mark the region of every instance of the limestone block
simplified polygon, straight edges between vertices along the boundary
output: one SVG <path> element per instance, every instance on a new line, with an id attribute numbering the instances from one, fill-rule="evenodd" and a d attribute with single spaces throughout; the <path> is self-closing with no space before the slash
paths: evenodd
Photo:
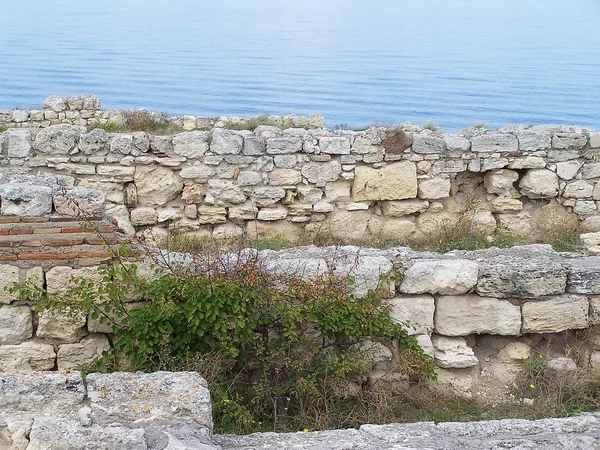
<path id="1" fill-rule="evenodd" d="M 533 169 L 528 171 L 519 183 L 521 195 L 531 198 L 552 198 L 558 196 L 558 176 L 553 172 L 546 169 Z"/>
<path id="2" fill-rule="evenodd" d="M 600 255 L 600 232 L 594 232 L 592 233 L 585 233 L 580 235 L 581 243 L 582 241 L 585 251 L 590 255 Z"/>
<path id="3" fill-rule="evenodd" d="M 425 335 L 421 335 L 413 336 L 416 338 L 419 345 L 423 351 L 424 353 L 432 358 L 434 358 L 434 349 L 430 334 L 429 336 L 428 334 Z"/>
<path id="4" fill-rule="evenodd" d="M 231 206 L 229 209 L 229 219 L 235 221 L 252 220 L 256 219 L 258 213 L 258 209 L 252 202 L 248 201 L 243 204 L 239 205 Z"/>
<path id="5" fill-rule="evenodd" d="M 548 150 L 547 161 L 550 163 L 565 162 L 563 161 L 575 160 L 581 157 L 581 151 L 577 149 L 552 149 Z"/>
<path id="6" fill-rule="evenodd" d="M 471 151 L 477 153 L 515 152 L 518 152 L 518 142 L 516 137 L 511 134 L 497 133 L 491 133 L 473 137 L 471 141 Z"/>
<path id="7" fill-rule="evenodd" d="M 321 153 L 327 154 L 342 155 L 346 155 L 350 154 L 350 142 L 348 138 L 344 137 L 320 137 L 318 140 Z"/>
<path id="8" fill-rule="evenodd" d="M 560 162 L 556 164 L 556 172 L 560 178 L 566 180 L 570 180 L 574 178 L 579 170 L 582 166 L 583 162 L 575 160 L 572 161 Z"/>
<path id="9" fill-rule="evenodd" d="M 504 196 L 500 196 L 493 199 L 490 205 L 492 212 L 497 213 L 507 213 L 518 212 L 522 210 L 523 204 L 520 200 L 509 197 Z"/>
<path id="10" fill-rule="evenodd" d="M 555 133 L 552 137 L 552 147 L 556 149 L 582 149 L 586 144 L 588 139 L 585 134 L 575 133 Z"/>
<path id="11" fill-rule="evenodd" d="M 313 205 L 313 211 L 316 213 L 327 213 L 332 212 L 334 208 L 333 204 L 332 204 L 328 202 L 318 202 Z"/>
<path id="12" fill-rule="evenodd" d="M 332 212 L 328 218 L 329 232 L 334 239 L 341 239 L 345 241 L 360 241 L 365 239 L 368 225 L 371 218 L 371 211 L 349 211 L 337 210 Z M 314 212 L 318 212 L 316 208 Z"/>
<path id="13" fill-rule="evenodd" d="M 66 266 L 55 266 L 47 271 L 46 276 L 46 280 L 47 284 L 46 289 L 49 295 L 54 296 L 60 296 L 64 295 L 69 287 L 72 287 L 71 281 L 76 278 L 86 279 L 94 282 L 98 282 L 102 279 L 96 267 L 84 267 L 76 269 Z"/>
<path id="14" fill-rule="evenodd" d="M 567 376 L 572 375 L 578 371 L 577 365 L 573 359 L 566 357 L 557 357 L 551 359 L 547 361 L 546 369 L 552 373 L 563 376 Z"/>
<path id="15" fill-rule="evenodd" d="M 505 169 L 503 170 L 499 170 L 487 172 L 484 177 L 484 185 L 488 193 L 493 194 L 504 194 L 509 192 L 513 187 L 514 182 L 518 180 L 519 176 L 518 173 L 512 170 Z"/>
<path id="16" fill-rule="evenodd" d="M 483 233 L 486 235 L 490 235 L 497 231 L 498 226 L 495 218 L 493 214 L 489 211 L 477 211 L 472 215 L 471 224 L 475 230 Z"/>
<path id="17" fill-rule="evenodd" d="M 267 206 L 276 203 L 285 197 L 285 189 L 278 187 L 260 187 L 255 189 L 252 195 L 252 199 L 257 206 Z"/>
<path id="18" fill-rule="evenodd" d="M 333 160 L 328 162 L 310 162 L 304 165 L 301 170 L 302 175 L 309 183 L 314 184 L 318 187 L 323 187 L 329 182 L 337 181 L 342 172 L 341 162 L 337 160 Z"/>
<path id="19" fill-rule="evenodd" d="M 220 225 L 215 226 L 212 235 L 213 239 L 220 241 L 224 241 L 241 238 L 244 234 L 244 229 L 238 226 L 231 222 L 227 222 L 227 223 Z"/>
<path id="20" fill-rule="evenodd" d="M 265 154 L 266 150 L 264 139 L 258 137 L 252 136 L 244 136 L 243 151 L 243 155 L 248 156 L 260 156 Z"/>
<path id="21" fill-rule="evenodd" d="M 600 231 L 600 216 L 591 216 L 589 217 L 581 218 L 584 219 L 580 221 L 581 230 L 583 233 L 598 232 Z"/>
<path id="22" fill-rule="evenodd" d="M 508 168 L 511 169 L 531 169 L 546 168 L 546 162 L 544 158 L 532 156 L 525 156 L 527 157 L 518 158 L 513 161 L 509 163 Z"/>
<path id="23" fill-rule="evenodd" d="M 40 267 L 33 267 L 28 269 L 26 273 L 26 281 L 33 284 L 35 286 L 40 288 L 44 288 L 45 284 L 45 275 L 43 269 Z"/>
<path id="24" fill-rule="evenodd" d="M 446 150 L 446 145 L 445 140 L 439 137 L 423 134 L 418 134 L 413 136 L 413 140 L 412 147 L 413 152 L 419 154 L 443 154 Z"/>
<path id="25" fill-rule="evenodd" d="M 290 169 L 279 169 L 273 171 L 269 176 L 271 185 L 280 186 L 290 186 L 300 184 L 302 181 L 302 176 L 301 172 L 296 170 Z"/>
<path id="26" fill-rule="evenodd" d="M 525 211 L 520 213 L 512 214 L 498 214 L 497 216 L 499 224 L 499 227 L 502 231 L 513 234 L 527 235 L 531 233 L 531 215 Z"/>
<path id="27" fill-rule="evenodd" d="M 477 282 L 478 272 L 478 264 L 473 261 L 459 259 L 449 260 L 424 260 L 417 260 L 413 265 L 406 270 L 400 288 L 400 292 L 410 294 L 420 294 L 424 293 L 450 295 L 462 294 L 471 290 Z"/>
<path id="28" fill-rule="evenodd" d="M 431 339 L 434 347 L 434 358 L 437 366 L 443 368 L 466 368 L 475 366 L 479 363 L 471 347 L 468 346 L 464 338 L 458 337 L 449 337 L 438 335 L 432 335 Z"/>
<path id="29" fill-rule="evenodd" d="M 158 154 L 173 154 L 173 137 L 169 136 L 159 136 L 151 135 L 149 137 L 150 145 L 150 149 L 153 153 Z"/>
<path id="30" fill-rule="evenodd" d="M 573 207 L 573 212 L 578 215 L 583 217 L 595 215 L 597 210 L 595 201 L 590 200 L 578 200 Z"/>
<path id="31" fill-rule="evenodd" d="M 109 146 L 110 153 L 114 153 L 120 155 L 128 155 L 132 153 L 133 147 L 133 136 L 130 134 L 116 134 L 111 136 Z"/>
<path id="32" fill-rule="evenodd" d="M 102 334 L 94 334 L 83 339 L 77 343 L 60 345 L 57 354 L 57 362 L 58 370 L 78 370 L 90 365 L 96 360 L 100 358 L 103 354 L 111 348 L 107 337 Z"/>
<path id="33" fill-rule="evenodd" d="M 224 223 L 226 222 L 226 218 L 227 212 L 225 208 L 221 207 L 213 206 L 203 205 L 197 208 L 198 220 L 197 218 L 199 224 L 210 224 L 214 225 Z"/>
<path id="34" fill-rule="evenodd" d="M 417 188 L 416 167 L 414 163 L 405 161 L 390 164 L 380 169 L 374 169 L 364 166 L 360 166 L 355 169 L 355 178 L 352 190 L 353 197 L 355 201 L 373 200 L 373 201 L 386 200 L 399 200 L 417 197 Z"/>
<path id="35" fill-rule="evenodd" d="M 266 155 L 274 155 L 289 154 L 300 153 L 302 150 L 302 139 L 297 137 L 278 137 L 274 138 L 266 139 Z"/>
<path id="36" fill-rule="evenodd" d="M 39 321 L 36 333 L 37 337 L 68 343 L 72 343 L 77 342 L 80 338 L 86 334 L 85 330 L 86 318 L 85 314 L 81 313 L 61 314 L 47 311 L 39 313 Z"/>
<path id="37" fill-rule="evenodd" d="M 434 298 L 429 295 L 416 295 L 412 296 L 406 296 L 398 297 L 388 300 L 392 308 L 390 314 L 394 322 L 405 325 L 406 329 L 410 335 L 419 335 L 429 334 L 433 331 L 434 323 L 434 313 L 435 309 Z"/>
<path id="38" fill-rule="evenodd" d="M 585 258 L 579 258 L 567 259 L 564 261 L 568 271 L 567 286 L 567 292 L 577 294 L 587 294 L 596 295 L 600 294 L 600 258 L 596 257 L 587 257 Z"/>
<path id="39" fill-rule="evenodd" d="M 562 195 L 566 198 L 587 198 L 592 197 L 594 186 L 584 180 L 576 180 L 567 184 Z"/>
<path id="40" fill-rule="evenodd" d="M 52 213 L 52 199 L 53 189 L 46 186 L 42 186 L 28 185 L 20 183 L 9 183 L 0 186 L 0 194 L 1 204 L 0 211 L 2 215 L 27 217 L 36 216 L 44 216 Z"/>
<path id="41" fill-rule="evenodd" d="M 203 202 L 205 197 L 204 186 L 200 184 L 194 184 L 183 187 L 182 198 L 187 204 L 199 204 Z"/>
<path id="42" fill-rule="evenodd" d="M 522 307 L 523 324 L 522 333 L 556 333 L 567 330 L 574 329 L 582 329 L 589 326 L 589 317 L 588 319 L 589 306 L 587 298 L 583 296 L 568 294 L 551 297 L 542 301 L 525 303 Z"/>
<path id="43" fill-rule="evenodd" d="M 17 345 L 0 345 L 0 371 L 4 372 L 35 371 L 50 370 L 54 368 L 56 354 L 52 345 L 44 344 L 33 341 L 26 341 Z"/>
<path id="44" fill-rule="evenodd" d="M 0 449 L 5 450 L 26 450 L 29 444 L 29 437 L 33 422 L 33 419 L 26 419 L 17 416 L 17 418 L 10 417 L 4 416 L 0 416 Z"/>
<path id="45" fill-rule="evenodd" d="M 169 169 L 164 167 L 154 166 L 139 166 L 135 168 L 134 180 L 137 191 L 138 203 L 143 206 L 158 205 L 164 205 L 169 201 L 175 199 L 182 191 L 183 183 L 180 177 Z"/>
<path id="46" fill-rule="evenodd" d="M 4 289 L 8 287 L 15 283 L 19 283 L 19 277 L 20 269 L 14 266 L 6 264 L 2 264 L 0 267 L 0 305 L 4 304 L 8 304 L 17 298 L 16 294 L 11 294 Z"/>
<path id="47" fill-rule="evenodd" d="M 288 214 L 287 208 L 280 206 L 276 206 L 272 207 L 264 207 L 259 210 L 257 217 L 258 220 L 268 221 L 272 221 L 281 220 L 286 218 Z"/>
<path id="48" fill-rule="evenodd" d="M 585 179 L 597 178 L 600 178 L 600 163 L 586 163 L 583 165 L 582 176 Z"/>
<path id="49" fill-rule="evenodd" d="M 27 306 L 13 306 L 5 305 L 0 308 L 0 345 L 16 345 L 31 337 L 33 332 L 31 309 Z"/>
<path id="50" fill-rule="evenodd" d="M 471 144 L 469 140 L 461 136 L 455 135 L 451 135 L 445 134 L 443 137 L 445 143 L 448 150 L 452 152 L 466 152 L 470 150 Z"/>
<path id="51" fill-rule="evenodd" d="M 519 144 L 519 150 L 525 152 L 534 152 L 543 151 L 549 149 L 551 145 L 551 135 L 549 131 L 526 130 L 517 132 L 517 137 Z M 523 168 L 531 168 L 529 167 L 520 167 Z"/>
<path id="52" fill-rule="evenodd" d="M 131 211 L 131 223 L 135 226 L 140 226 L 155 225 L 157 222 L 157 213 L 155 209 L 150 207 L 142 207 L 140 208 L 136 208 Z"/>
<path id="53" fill-rule="evenodd" d="M 212 179 L 207 182 L 215 199 L 228 203 L 237 204 L 243 203 L 248 199 L 240 187 L 231 180 Z"/>
<path id="54" fill-rule="evenodd" d="M 136 427 L 142 422 L 145 426 L 156 425 L 175 425 L 188 422 L 204 426 L 212 431 L 212 416 L 210 396 L 206 381 L 195 372 L 157 372 L 148 374 L 116 372 L 109 374 L 88 374 L 86 379 L 93 423 L 104 426 L 118 425 Z"/>
<path id="55" fill-rule="evenodd" d="M 16 123 L 20 123 L 27 122 L 29 118 L 29 112 L 26 110 L 22 110 L 16 109 L 11 111 L 11 115 L 12 121 Z"/>
<path id="56" fill-rule="evenodd" d="M 516 336 L 520 334 L 521 324 L 521 314 L 520 307 L 512 304 L 508 301 L 494 298 L 481 297 L 475 294 L 457 296 L 441 296 L 437 298 L 435 312 L 435 328 L 437 333 L 448 336 L 466 336 L 472 334 L 492 334 Z"/>
<path id="57" fill-rule="evenodd" d="M 237 180 L 238 186 L 252 186 L 256 185 L 261 184 L 263 180 L 262 176 L 259 172 L 251 171 L 241 171 L 238 176 Z"/>
<path id="58" fill-rule="evenodd" d="M 243 135 L 240 134 L 234 131 L 222 129 L 214 129 L 212 132 L 212 137 L 210 145 L 210 149 L 214 154 L 221 155 L 228 155 L 226 154 L 235 155 L 241 153 L 243 145 Z"/>
<path id="59" fill-rule="evenodd" d="M 180 133 L 173 137 L 173 150 L 175 154 L 188 158 L 199 158 L 205 155 L 209 148 L 208 140 L 210 132 L 205 131 L 192 131 L 188 132 Z"/>
<path id="60" fill-rule="evenodd" d="M 42 106 L 44 110 L 51 110 L 55 112 L 62 112 L 66 110 L 67 106 L 66 102 L 64 98 L 59 96 L 50 96 L 45 99 Z"/>
<path id="61" fill-rule="evenodd" d="M 429 210 L 419 215 L 416 220 L 416 225 L 419 231 L 424 235 L 434 237 L 443 230 L 455 226 L 458 220 L 456 215 L 444 210 L 442 202 L 431 202 L 430 205 Z"/>
<path id="62" fill-rule="evenodd" d="M 381 277 L 391 274 L 393 266 L 390 260 L 384 256 L 378 255 L 358 254 L 350 248 L 348 251 L 342 252 L 336 256 L 335 267 L 332 268 L 334 275 L 341 277 L 351 276 L 355 279 L 352 288 L 352 293 L 357 298 L 362 298 L 366 296 L 369 291 L 374 290 L 381 285 Z M 383 287 L 393 292 L 393 282 L 389 281 Z"/>
<path id="63" fill-rule="evenodd" d="M 422 199 L 428 199 L 426 200 L 436 199 L 440 199 L 449 197 L 450 193 L 451 183 L 449 179 L 439 178 L 430 178 L 428 179 L 424 178 L 418 180 L 418 197 Z"/>
<path id="64" fill-rule="evenodd" d="M 30 156 L 32 152 L 31 139 L 31 132 L 28 130 L 11 130 L 4 132 L 4 137 L 6 141 L 6 145 L 8 157 L 13 158 L 26 158 Z"/>
<path id="65" fill-rule="evenodd" d="M 385 201 L 381 203 L 382 212 L 387 217 L 401 217 L 412 214 L 425 212 L 429 206 L 429 202 L 427 200 L 415 199 L 408 199 L 410 200 L 392 201 Z"/>
<path id="66" fill-rule="evenodd" d="M 487 158 L 482 160 L 481 172 L 485 172 L 493 170 L 501 169 L 508 166 L 509 162 L 508 158 Z"/>
<path id="67" fill-rule="evenodd" d="M 44 128 L 37 134 L 33 143 L 34 150 L 46 154 L 68 154 L 75 153 L 79 150 L 77 146 L 81 135 L 85 133 L 85 128 L 76 126 L 66 125 L 53 125 Z"/>
<path id="68" fill-rule="evenodd" d="M 320 201 L 323 195 L 323 191 L 321 189 L 309 186 L 298 186 L 297 190 L 300 201 L 304 203 L 312 204 L 316 203 Z M 350 198 L 350 185 L 348 185 L 348 201 Z"/>
<path id="69" fill-rule="evenodd" d="M 98 217 L 103 215 L 105 206 L 105 197 L 103 193 L 95 190 L 88 189 L 84 187 L 75 187 L 62 191 L 58 191 L 53 194 L 53 203 L 57 214 L 73 217 L 79 217 L 80 215 L 89 216 L 94 216 Z"/>
<path id="70" fill-rule="evenodd" d="M 130 236 L 135 235 L 135 230 L 132 224 L 131 224 L 129 212 L 126 206 L 122 205 L 106 204 L 105 208 L 105 212 L 106 216 L 117 221 L 118 227 L 121 230 L 126 234 Z"/>
<path id="71" fill-rule="evenodd" d="M 413 217 L 393 218 L 388 218 L 373 215 L 371 218 L 368 225 L 368 229 L 371 235 L 383 240 L 386 241 L 402 242 L 415 233 L 416 227 Z"/>
<path id="72" fill-rule="evenodd" d="M 325 195 L 327 202 L 343 202 L 350 201 L 351 197 L 351 190 L 352 184 L 347 181 L 340 181 L 336 182 L 327 183 L 324 187 Z"/>
<path id="73" fill-rule="evenodd" d="M 99 165 L 96 169 L 97 174 L 103 176 L 111 178 L 108 181 L 118 180 L 124 182 L 133 181 L 136 170 L 134 166 L 129 167 L 123 166 Z"/>

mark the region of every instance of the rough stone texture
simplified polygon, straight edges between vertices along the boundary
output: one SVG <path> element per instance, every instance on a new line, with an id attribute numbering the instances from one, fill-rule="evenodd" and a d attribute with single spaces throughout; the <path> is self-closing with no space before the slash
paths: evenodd
<path id="1" fill-rule="evenodd" d="M 16 345 L 21 343 L 32 336 L 33 331 L 31 310 L 29 306 L 5 306 L 0 307 L 0 345 Z"/>
<path id="2" fill-rule="evenodd" d="M 501 194 L 508 193 L 513 187 L 514 182 L 518 180 L 519 176 L 518 173 L 512 170 L 502 169 L 504 170 L 500 170 L 487 172 L 484 178 L 484 185 L 488 193 L 495 194 Z"/>
<path id="3" fill-rule="evenodd" d="M 140 226 L 155 225 L 157 222 L 157 213 L 155 209 L 150 207 L 142 207 L 140 208 L 136 208 L 131 211 L 131 223 L 135 226 Z"/>
<path id="4" fill-rule="evenodd" d="M 0 345 L 0 371 L 8 372 L 27 371 L 35 371 L 50 370 L 54 368 L 56 355 L 53 346 L 33 341 L 27 341 L 17 345 Z"/>
<path id="5" fill-rule="evenodd" d="M 173 137 L 173 150 L 175 154 L 189 158 L 200 158 L 208 151 L 209 147 L 208 142 L 209 132 L 199 131 L 192 131 L 178 134 Z"/>
<path id="6" fill-rule="evenodd" d="M 474 137 L 471 142 L 472 142 L 471 150 L 476 153 L 515 152 L 518 150 L 518 142 L 516 137 L 510 134 L 493 133 Z"/>
<path id="7" fill-rule="evenodd" d="M 432 341 L 434 348 L 434 357 L 436 365 L 442 368 L 466 368 L 476 366 L 478 361 L 471 347 L 469 347 L 464 339 L 460 337 L 449 337 L 438 335 L 432 335 Z"/>
<path id="8" fill-rule="evenodd" d="M 566 291 L 569 293 L 580 294 L 591 294 L 593 295 L 600 294 L 600 257 L 588 257 L 586 258 L 566 259 L 564 263 L 568 270 L 567 287 Z"/>
<path id="9" fill-rule="evenodd" d="M 530 198 L 552 198 L 557 196 L 559 187 L 557 175 L 552 171 L 545 169 L 533 169 L 528 171 L 519 184 L 521 194 Z"/>
<path id="10" fill-rule="evenodd" d="M 135 170 L 134 181 L 137 189 L 138 203 L 143 206 L 156 205 L 163 205 L 177 197 L 182 192 L 183 184 L 180 177 L 167 168 L 161 167 L 150 167 L 138 166 Z"/>
<path id="11" fill-rule="evenodd" d="M 458 296 L 440 296 L 436 298 L 435 317 L 435 329 L 437 333 L 447 336 L 466 336 L 472 334 L 495 334 L 516 336 L 520 334 L 521 326 L 521 309 L 507 301 L 483 297 L 473 294 Z"/>
<path id="12" fill-rule="evenodd" d="M 557 333 L 565 330 L 586 328 L 589 324 L 588 311 L 589 313 L 589 306 L 587 298 L 583 296 L 573 295 L 560 295 L 562 296 L 551 297 L 538 302 L 526 302 L 522 308 L 523 322 L 522 333 Z"/>
<path id="13" fill-rule="evenodd" d="M 60 342 L 71 343 L 77 342 L 85 333 L 86 316 L 82 313 L 75 313 L 70 315 L 56 314 L 47 311 L 39 314 L 39 321 L 36 336 L 50 340 L 55 340 Z"/>
<path id="14" fill-rule="evenodd" d="M 457 260 L 422 260 L 416 262 L 406 270 L 400 288 L 400 292 L 411 294 L 420 294 L 425 293 L 449 295 L 454 295 L 466 293 L 474 287 L 477 282 L 478 272 L 478 264 L 472 261 L 456 259 Z"/>
<path id="15" fill-rule="evenodd" d="M 420 154 L 438 154 L 443 153 L 446 149 L 446 145 L 444 139 L 438 137 L 426 135 L 414 135 L 413 140 L 412 148 L 413 152 Z"/>
<path id="16" fill-rule="evenodd" d="M 391 317 L 395 322 L 403 324 L 411 335 L 423 335 L 432 333 L 434 325 L 434 314 L 435 306 L 433 297 L 429 295 L 417 295 L 411 296 L 398 297 L 387 301 L 392 306 L 391 313 Z"/>
<path id="17" fill-rule="evenodd" d="M 52 188 L 45 186 L 40 186 L 28 185 L 20 183 L 9 183 L 0 185 L 0 192 L 1 206 L 0 211 L 1 215 L 26 217 L 43 216 L 50 214 L 52 210 L 52 198 L 53 192 Z"/>
<path id="18" fill-rule="evenodd" d="M 98 191 L 85 188 L 86 187 L 77 187 L 55 192 L 53 196 L 53 202 L 56 213 L 70 217 L 91 216 L 98 217 L 103 215 L 106 201 L 104 194 Z"/>
<path id="19" fill-rule="evenodd" d="M 7 155 L 12 158 L 26 158 L 30 156 L 32 150 L 31 147 L 31 132 L 28 130 L 9 130 L 4 133 L 7 150 Z"/>
<path id="20" fill-rule="evenodd" d="M 77 151 L 77 145 L 81 135 L 85 133 L 85 129 L 81 127 L 77 127 L 68 125 L 54 125 L 43 129 L 37 134 L 33 143 L 33 148 L 38 152 L 46 154 L 69 154 Z"/>
<path id="21" fill-rule="evenodd" d="M 77 343 L 60 345 L 57 354 L 57 362 L 58 370 L 78 370 L 89 366 L 111 348 L 107 337 L 102 334 L 88 336 Z"/>
<path id="22" fill-rule="evenodd" d="M 324 163 L 311 162 L 303 166 L 301 170 L 302 175 L 308 182 L 313 183 L 318 187 L 323 187 L 329 182 L 337 181 L 342 172 L 341 163 L 336 160 Z"/>
<path id="23" fill-rule="evenodd" d="M 233 131 L 222 129 L 215 129 L 212 133 L 212 137 L 210 149 L 214 153 L 218 155 L 225 155 L 229 154 L 233 155 L 241 153 L 243 145 L 243 137 L 237 133 Z"/>
<path id="24" fill-rule="evenodd" d="M 350 142 L 347 138 L 343 137 L 324 137 L 319 139 L 319 146 L 322 153 L 326 154 L 343 155 L 350 154 Z"/>
<path id="25" fill-rule="evenodd" d="M 389 201 L 382 202 L 381 206 L 383 213 L 386 217 L 401 217 L 418 212 L 420 213 L 426 211 L 429 206 L 429 201 L 418 199 L 409 199 L 411 200 Z"/>
<path id="26" fill-rule="evenodd" d="M 418 197 L 422 199 L 432 200 L 433 199 L 439 199 L 446 198 L 450 196 L 450 192 L 451 184 L 449 179 L 437 178 L 433 178 L 429 179 L 420 179 L 418 183 Z"/>
<path id="27" fill-rule="evenodd" d="M 20 271 L 18 267 L 13 266 L 6 264 L 2 264 L 0 267 L 0 305 L 4 304 L 8 304 L 15 300 L 16 296 L 6 291 L 6 288 L 10 286 L 14 283 L 19 283 L 19 275 Z"/>
<path id="28" fill-rule="evenodd" d="M 53 296 L 60 296 L 65 294 L 70 287 L 72 287 L 71 281 L 76 278 L 81 278 L 91 280 L 96 282 L 100 281 L 101 277 L 96 267 L 84 267 L 76 269 L 66 266 L 56 266 L 46 271 L 46 280 L 47 284 L 46 288 L 48 293 Z"/>
<path id="29" fill-rule="evenodd" d="M 352 193 L 354 200 L 358 201 L 371 200 L 377 201 L 382 200 L 400 200 L 410 198 L 415 198 L 417 195 L 417 189 L 416 166 L 410 162 L 397 162 L 389 165 L 381 169 L 372 169 L 365 166 L 360 166 L 355 169 L 355 179 L 353 184 Z"/>

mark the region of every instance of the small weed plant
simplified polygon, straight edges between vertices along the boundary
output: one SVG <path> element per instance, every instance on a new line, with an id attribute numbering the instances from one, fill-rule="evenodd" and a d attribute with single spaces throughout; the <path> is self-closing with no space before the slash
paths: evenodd
<path id="1" fill-rule="evenodd" d="M 440 127 L 434 122 L 432 121 L 427 121 L 423 126 L 423 128 L 431 131 L 436 132 L 440 131 Z"/>
<path id="2" fill-rule="evenodd" d="M 137 110 L 133 111 L 126 111 L 124 115 L 124 121 L 109 120 L 105 123 L 95 122 L 88 126 L 88 131 L 97 128 L 113 133 L 120 133 L 137 132 L 141 131 L 150 133 L 156 135 L 172 135 L 182 132 L 183 128 L 179 125 L 173 122 L 163 113 L 151 113 L 144 110 Z"/>

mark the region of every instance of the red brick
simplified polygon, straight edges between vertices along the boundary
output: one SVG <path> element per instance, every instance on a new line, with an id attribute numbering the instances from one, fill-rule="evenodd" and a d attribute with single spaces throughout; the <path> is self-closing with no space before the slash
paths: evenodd
<path id="1" fill-rule="evenodd" d="M 63 227 L 61 230 L 62 233 L 84 233 L 88 231 L 87 229 L 79 227 Z"/>
<path id="2" fill-rule="evenodd" d="M 11 229 L 9 232 L 10 235 L 33 234 L 33 230 L 29 228 L 19 228 L 21 229 L 15 228 L 17 229 Z"/>
<path id="3" fill-rule="evenodd" d="M 49 220 L 51 222 L 79 222 L 80 220 L 79 218 L 75 217 L 50 217 Z"/>
<path id="4" fill-rule="evenodd" d="M 43 241 L 43 245 L 53 247 L 71 246 L 84 244 L 83 243 L 83 239 L 76 239 L 72 240 L 53 240 Z"/>
<path id="5" fill-rule="evenodd" d="M 0 230 L 0 236 L 8 236 L 10 230 L 6 229 L 7 230 Z"/>
<path id="6" fill-rule="evenodd" d="M 113 238 L 108 238 L 104 239 L 98 238 L 86 238 L 84 243 L 91 245 L 114 245 L 118 243 L 118 240 Z"/>
<path id="7" fill-rule="evenodd" d="M 78 258 L 95 258 L 108 257 L 112 254 L 106 251 L 99 251 L 95 252 L 82 252 L 77 255 Z"/>
<path id="8" fill-rule="evenodd" d="M 3 248 L 9 248 L 15 246 L 17 246 L 21 243 L 19 242 L 14 243 L 12 242 L 0 242 L 0 247 Z"/>
<path id="9" fill-rule="evenodd" d="M 22 223 L 42 223 L 47 222 L 50 220 L 48 218 L 40 217 L 24 217 L 20 219 Z"/>
<path id="10" fill-rule="evenodd" d="M 60 256 L 54 253 L 22 253 L 18 255 L 18 260 L 37 260 L 52 259 L 56 259 Z"/>
<path id="11" fill-rule="evenodd" d="M 18 217 L 0 217 L 0 224 L 13 223 L 19 223 L 21 219 Z"/>
<path id="12" fill-rule="evenodd" d="M 78 254 L 79 253 L 60 253 L 62 254 L 57 254 L 57 259 L 73 259 L 77 258 Z"/>
<path id="13" fill-rule="evenodd" d="M 17 260 L 17 255 L 0 255 L 0 261 L 13 261 Z"/>
<path id="14" fill-rule="evenodd" d="M 115 227 L 111 225 L 106 225 L 99 227 L 99 232 L 102 233 L 111 233 L 115 231 Z"/>

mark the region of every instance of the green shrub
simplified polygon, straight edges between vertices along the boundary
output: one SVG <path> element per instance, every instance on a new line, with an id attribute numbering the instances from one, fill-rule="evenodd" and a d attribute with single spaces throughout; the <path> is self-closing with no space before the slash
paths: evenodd
<path id="1" fill-rule="evenodd" d="M 423 126 L 423 128 L 434 132 L 440 131 L 440 128 L 435 122 L 431 121 L 427 121 Z"/>

